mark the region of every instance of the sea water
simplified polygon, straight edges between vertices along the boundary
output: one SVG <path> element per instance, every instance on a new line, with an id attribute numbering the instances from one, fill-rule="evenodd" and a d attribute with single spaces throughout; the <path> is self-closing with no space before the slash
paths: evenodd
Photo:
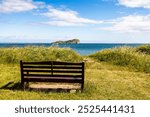
<path id="1" fill-rule="evenodd" d="M 127 46 L 133 47 L 138 46 L 143 44 L 126 44 L 112 43 L 114 44 L 108 43 L 88 43 L 72 44 L 61 44 L 57 45 L 59 44 L 56 45 L 47 43 L 0 43 L 0 48 L 5 47 L 18 47 L 33 46 L 43 46 L 47 47 L 54 46 L 65 48 L 65 47 L 70 48 L 74 50 L 78 53 L 82 55 L 88 55 L 104 49 L 112 48 L 116 47 Z"/>

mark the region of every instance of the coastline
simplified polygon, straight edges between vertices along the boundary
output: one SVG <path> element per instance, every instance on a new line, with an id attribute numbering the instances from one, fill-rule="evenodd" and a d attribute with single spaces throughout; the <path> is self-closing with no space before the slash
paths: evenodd
<path id="1" fill-rule="evenodd" d="M 0 48 L 15 47 L 19 47 L 32 46 L 41 47 L 39 46 L 50 47 L 57 47 L 66 48 L 66 47 L 70 48 L 74 50 L 81 55 L 88 55 L 104 49 L 107 49 L 116 47 L 125 46 L 129 46 L 134 47 L 142 45 L 147 45 L 145 44 L 139 43 L 141 44 L 135 43 L 128 43 L 130 44 L 122 43 L 88 43 L 72 44 L 60 44 L 54 45 L 50 43 L 0 43 Z"/>

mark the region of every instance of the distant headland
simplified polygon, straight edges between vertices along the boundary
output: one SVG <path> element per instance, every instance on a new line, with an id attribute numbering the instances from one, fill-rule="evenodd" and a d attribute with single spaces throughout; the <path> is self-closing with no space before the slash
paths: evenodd
<path id="1" fill-rule="evenodd" d="M 50 44 L 79 44 L 80 42 L 80 40 L 78 39 L 71 39 L 73 40 L 61 41 L 62 40 L 53 42 Z"/>

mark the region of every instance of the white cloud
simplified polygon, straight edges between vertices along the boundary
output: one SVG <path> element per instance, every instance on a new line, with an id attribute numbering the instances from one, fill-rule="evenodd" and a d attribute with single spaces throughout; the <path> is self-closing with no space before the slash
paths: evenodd
<path id="1" fill-rule="evenodd" d="M 150 15 L 143 16 L 139 15 L 131 15 L 124 17 L 116 19 L 117 20 L 113 20 L 114 22 L 113 21 L 112 26 L 108 27 L 103 27 L 99 29 L 104 30 L 114 31 L 123 32 L 150 32 Z"/>
<path id="2" fill-rule="evenodd" d="M 80 17 L 78 13 L 76 11 L 68 10 L 61 10 L 51 7 L 53 6 L 47 5 L 45 4 L 47 3 L 37 1 L 29 0 L 0 0 L 0 13 L 16 13 L 21 12 L 30 11 L 34 9 L 35 9 L 39 12 L 44 12 L 40 9 L 46 10 L 48 11 L 42 14 L 43 15 L 49 18 L 50 19 L 46 22 L 41 22 L 40 24 L 56 26 L 76 26 L 88 24 L 97 24 L 102 23 L 102 21 L 98 21 L 85 18 Z"/>
<path id="3" fill-rule="evenodd" d="M 14 13 L 18 12 L 29 11 L 33 9 L 36 9 L 37 7 L 38 2 L 36 5 L 36 2 L 31 1 L 33 0 L 2 0 L 0 3 L 0 13 Z"/>
<path id="4" fill-rule="evenodd" d="M 102 21 L 98 21 L 85 18 L 83 18 L 79 16 L 77 15 L 79 15 L 76 11 L 68 10 L 60 10 L 50 7 L 49 6 L 48 12 L 44 13 L 43 15 L 49 18 L 49 21 L 47 22 L 42 23 L 44 24 L 56 26 L 75 26 L 87 24 L 97 24 L 102 23 Z"/>
<path id="5" fill-rule="evenodd" d="M 123 6 L 135 8 L 137 7 L 150 8 L 150 0 L 118 0 L 118 1 L 120 5 L 125 5 Z"/>
<path id="6" fill-rule="evenodd" d="M 80 23 L 74 23 L 63 21 L 50 21 L 46 22 L 39 23 L 42 24 L 52 26 L 80 26 L 84 24 Z"/>

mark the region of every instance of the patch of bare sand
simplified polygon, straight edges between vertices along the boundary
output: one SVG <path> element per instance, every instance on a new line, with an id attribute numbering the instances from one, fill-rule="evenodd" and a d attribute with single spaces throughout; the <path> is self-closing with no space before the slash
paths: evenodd
<path id="1" fill-rule="evenodd" d="M 44 89 L 42 88 L 47 89 L 45 88 L 50 89 L 79 89 L 80 87 L 80 85 L 78 84 L 67 84 L 59 83 L 47 84 L 41 83 L 37 83 L 35 84 L 31 84 L 30 83 L 29 88 L 37 88 Z"/>
<path id="2" fill-rule="evenodd" d="M 86 62 L 92 63 L 95 62 L 93 59 L 89 58 L 83 58 L 83 61 Z"/>
<path id="3" fill-rule="evenodd" d="M 59 83 L 35 83 L 31 84 L 27 87 L 30 89 L 37 91 L 45 91 L 48 92 L 46 91 L 50 92 L 48 91 L 55 92 L 65 92 L 76 93 L 81 87 L 81 85 L 79 84 L 73 84 Z"/>

